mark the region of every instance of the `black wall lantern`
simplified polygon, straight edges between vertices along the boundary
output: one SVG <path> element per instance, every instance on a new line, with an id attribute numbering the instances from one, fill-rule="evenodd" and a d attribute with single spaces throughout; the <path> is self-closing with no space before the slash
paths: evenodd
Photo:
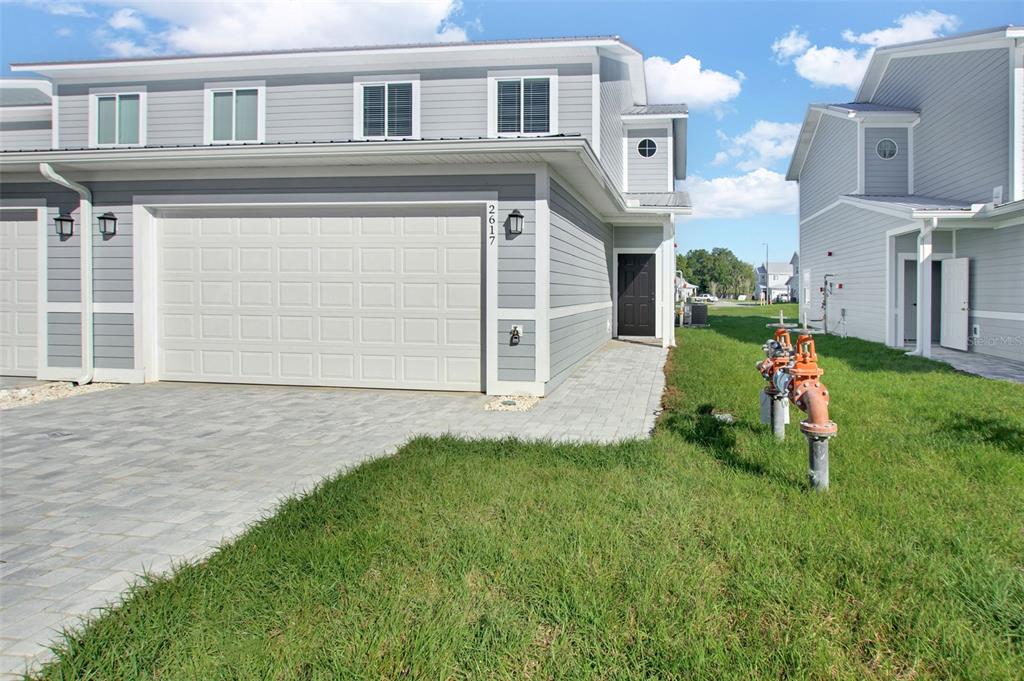
<path id="1" fill-rule="evenodd" d="M 67 214 L 60 214 L 54 220 L 56 233 L 60 238 L 65 239 L 70 238 L 73 234 L 73 229 L 74 221 L 73 217 Z"/>
<path id="2" fill-rule="evenodd" d="M 100 234 L 106 237 L 113 237 L 116 233 L 116 229 L 117 219 L 116 215 L 111 212 L 107 212 L 98 217 L 99 227 Z"/>
<path id="3" fill-rule="evenodd" d="M 513 209 L 508 216 L 509 226 L 509 231 L 511 235 L 519 235 L 523 233 L 524 215 L 517 209 Z"/>

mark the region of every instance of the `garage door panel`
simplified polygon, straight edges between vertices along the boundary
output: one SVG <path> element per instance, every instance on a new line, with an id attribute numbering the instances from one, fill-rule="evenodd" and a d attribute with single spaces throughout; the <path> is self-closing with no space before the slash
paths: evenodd
<path id="1" fill-rule="evenodd" d="M 38 253 L 37 246 L 39 225 L 34 219 L 0 219 L 0 375 L 12 375 L 35 376 L 38 368 L 37 351 L 38 341 Z M 29 218 L 35 211 L 13 210 L 5 212 L 9 218 Z M 68 282 L 68 288 L 77 287 L 77 280 Z"/>
<path id="2" fill-rule="evenodd" d="M 481 390 L 480 259 L 481 215 L 429 215 L 425 209 L 366 215 L 327 215 L 328 209 L 306 209 L 314 214 L 257 215 L 252 208 L 232 215 L 167 216 L 171 229 L 162 229 L 160 286 L 162 379 L 370 387 Z"/>

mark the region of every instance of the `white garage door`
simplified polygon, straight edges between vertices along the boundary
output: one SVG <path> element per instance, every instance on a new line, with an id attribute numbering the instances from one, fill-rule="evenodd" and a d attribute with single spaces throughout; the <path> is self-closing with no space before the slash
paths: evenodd
<path id="1" fill-rule="evenodd" d="M 234 209 L 229 213 L 179 211 L 160 214 L 158 327 L 161 378 L 171 380 L 480 391 L 481 387 L 481 210 L 465 207 L 421 209 L 255 209 Z"/>
<path id="2" fill-rule="evenodd" d="M 38 226 L 34 210 L 0 210 L 0 375 L 33 376 L 37 375 L 37 306 L 38 272 L 37 253 Z"/>

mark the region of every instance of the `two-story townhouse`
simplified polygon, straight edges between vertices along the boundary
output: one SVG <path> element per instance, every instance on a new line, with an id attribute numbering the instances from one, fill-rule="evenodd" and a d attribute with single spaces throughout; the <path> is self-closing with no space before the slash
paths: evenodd
<path id="1" fill-rule="evenodd" d="M 616 36 L 292 51 L 15 65 L 12 70 L 41 76 L 52 88 L 52 125 L 47 145 L 6 131 L 0 156 L 4 318 L 0 370 L 54 379 L 129 381 L 173 380 L 483 391 L 492 394 L 546 394 L 612 336 L 649 336 L 673 344 L 674 216 L 689 213 L 688 197 L 674 187 L 685 175 L 686 106 L 647 105 L 642 54 Z"/>
<path id="2" fill-rule="evenodd" d="M 1010 26 L 875 50 L 854 102 L 810 106 L 786 178 L 799 182 L 800 240 L 800 299 L 802 317 L 819 326 L 827 319 L 829 329 L 899 347 L 914 341 L 915 353 L 930 357 L 933 340 L 955 350 L 978 352 L 1006 359 L 1024 360 L 1024 29 Z"/>
<path id="3" fill-rule="evenodd" d="M 793 275 L 793 269 L 791 263 L 768 261 L 755 268 L 756 284 L 755 298 L 760 298 L 763 294 L 768 301 L 776 301 L 782 296 L 788 296 L 788 281 Z"/>

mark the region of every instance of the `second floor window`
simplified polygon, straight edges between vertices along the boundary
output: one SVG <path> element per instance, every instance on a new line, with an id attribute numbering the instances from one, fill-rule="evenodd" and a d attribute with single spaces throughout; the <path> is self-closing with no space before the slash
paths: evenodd
<path id="1" fill-rule="evenodd" d="M 234 142 L 257 141 L 259 136 L 259 91 L 254 88 L 217 91 L 212 92 L 212 142 Z"/>
<path id="2" fill-rule="evenodd" d="M 132 146 L 145 144 L 144 119 L 144 97 L 142 92 L 131 92 L 127 93 L 102 93 L 93 95 L 91 132 L 91 146 Z"/>
<path id="3" fill-rule="evenodd" d="M 414 137 L 413 126 L 413 83 L 362 84 L 362 138 Z"/>
<path id="4" fill-rule="evenodd" d="M 503 79 L 497 80 L 497 134 L 523 133 L 528 134 L 547 133 L 551 132 L 551 94 L 550 79 L 546 77 L 532 78 Z"/>

